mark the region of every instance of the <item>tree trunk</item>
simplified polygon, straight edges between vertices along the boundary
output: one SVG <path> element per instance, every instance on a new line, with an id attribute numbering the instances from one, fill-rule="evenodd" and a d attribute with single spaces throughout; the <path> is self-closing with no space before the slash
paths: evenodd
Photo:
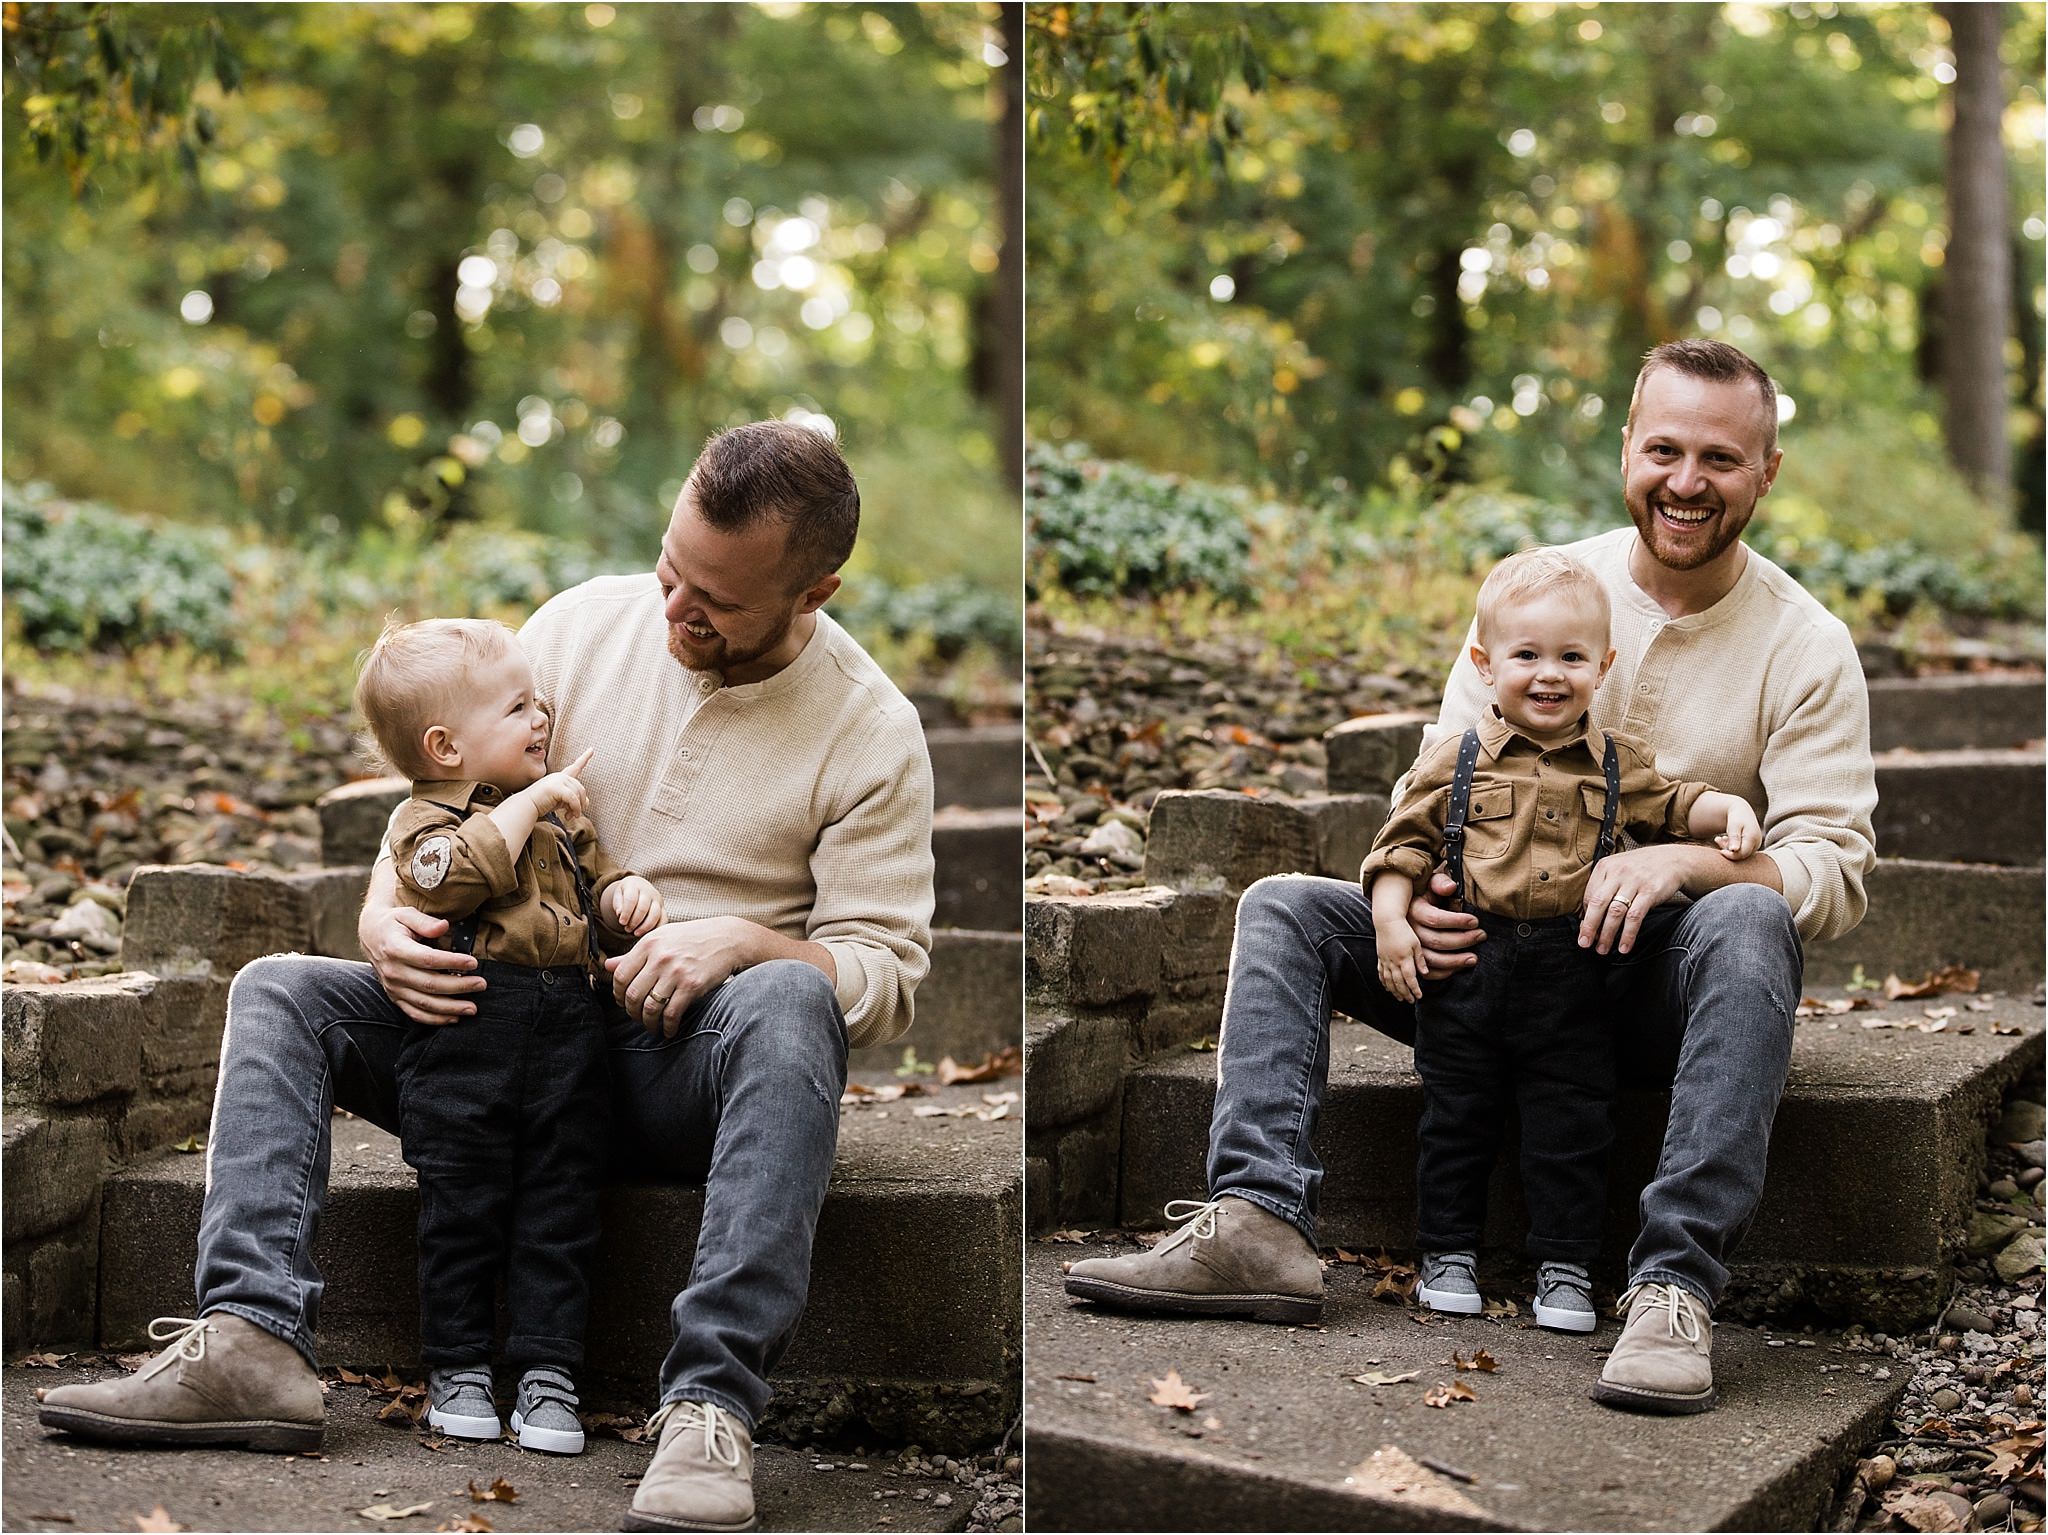
<path id="1" fill-rule="evenodd" d="M 1024 384 L 1023 380 L 1024 262 L 1024 120 L 1023 79 L 1026 43 L 1023 4 L 1006 2 L 999 7 L 1002 47 L 1008 59 L 998 72 L 997 85 L 1002 103 L 996 134 L 999 254 L 988 303 L 987 350 L 992 373 L 990 396 L 996 417 L 996 434 L 1002 467 L 1013 489 L 1022 492 L 1024 469 Z"/>
<path id="2" fill-rule="evenodd" d="M 1957 71 L 1947 155 L 1947 186 L 1950 226 L 1943 276 L 1942 376 L 1947 444 L 1951 459 L 1980 490 L 2003 497 L 2010 493 L 2012 465 L 2008 440 L 2008 389 L 2004 349 L 2008 333 L 2011 286 L 2007 170 L 2000 128 L 2004 96 L 1999 57 L 2003 5 L 1942 3 L 1935 8 L 1949 25 Z"/>

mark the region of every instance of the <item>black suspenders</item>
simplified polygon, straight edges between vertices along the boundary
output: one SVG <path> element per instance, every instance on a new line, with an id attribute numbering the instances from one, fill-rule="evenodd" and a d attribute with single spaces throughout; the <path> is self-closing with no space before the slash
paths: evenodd
<path id="1" fill-rule="evenodd" d="M 597 913 L 589 884 L 576 856 L 573 837 L 558 814 L 551 812 L 543 819 L 560 833 L 563 845 L 561 851 L 572 873 L 586 924 L 587 949 L 591 965 L 596 968 L 601 962 L 597 939 Z M 466 917 L 451 921 L 442 945 L 451 951 L 466 954 L 473 953 L 479 926 L 477 913 L 473 911 Z"/>
<path id="2" fill-rule="evenodd" d="M 1460 903 L 1467 897 L 1463 853 L 1471 787 L 1481 745 L 1477 728 L 1468 728 L 1463 734 L 1452 781 L 1443 834 L 1446 866 L 1458 889 Z M 1605 734 L 1602 767 L 1605 788 L 1602 818 L 1594 862 L 1616 850 L 1615 834 L 1620 795 L 1620 777 L 1617 751 L 1611 734 Z"/>

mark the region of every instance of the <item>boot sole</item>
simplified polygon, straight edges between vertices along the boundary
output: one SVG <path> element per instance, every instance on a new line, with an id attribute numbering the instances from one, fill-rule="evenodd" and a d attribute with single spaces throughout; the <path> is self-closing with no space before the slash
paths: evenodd
<path id="1" fill-rule="evenodd" d="M 1711 1386 L 1702 1394 L 1663 1393 L 1639 1388 L 1617 1386 L 1603 1380 L 1596 1383 L 1590 1394 L 1593 1400 L 1603 1405 L 1629 1411 L 1662 1415 L 1688 1415 L 1712 1410 L 1718 1400 L 1717 1390 Z"/>
<path id="2" fill-rule="evenodd" d="M 40 1425 L 109 1444 L 242 1447 L 259 1453 L 301 1453 L 318 1450 L 324 1440 L 324 1425 L 294 1424 L 278 1420 L 250 1420 L 197 1423 L 177 1423 L 117 1417 L 80 1408 L 39 1403 L 37 1413 Z"/>
<path id="3" fill-rule="evenodd" d="M 741 1532 L 756 1529 L 757 1521 L 751 1517 L 741 1523 L 721 1523 L 667 1519 L 630 1510 L 621 1527 L 627 1531 L 661 1531 L 666 1530 L 728 1532 Z"/>
<path id="4" fill-rule="evenodd" d="M 1322 1317 L 1323 1301 L 1270 1293 L 1205 1294 L 1140 1289 L 1104 1280 L 1068 1275 L 1063 1282 L 1068 1296 L 1118 1310 L 1237 1317 L 1260 1321 L 1290 1324 L 1314 1323 Z"/>

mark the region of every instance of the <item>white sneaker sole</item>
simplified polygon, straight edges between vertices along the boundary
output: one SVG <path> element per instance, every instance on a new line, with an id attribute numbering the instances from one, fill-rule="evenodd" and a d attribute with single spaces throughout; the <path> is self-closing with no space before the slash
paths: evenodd
<path id="1" fill-rule="evenodd" d="M 584 1450 L 586 1441 L 585 1434 L 580 1428 L 574 1431 L 545 1428 L 524 1423 L 521 1414 L 515 1410 L 511 1419 L 511 1427 L 520 1448 L 558 1454 L 579 1454 Z"/>
<path id="2" fill-rule="evenodd" d="M 1594 1312 L 1552 1307 L 1532 1302 L 1533 1314 L 1536 1325 L 1545 1329 L 1582 1334 L 1596 1331 L 1598 1319 Z"/>
<path id="3" fill-rule="evenodd" d="M 1416 1295 L 1418 1302 L 1429 1309 L 1441 1312 L 1464 1315 L 1476 1315 L 1482 1312 L 1484 1303 L 1482 1295 L 1432 1290 L 1428 1286 L 1418 1284 Z"/>
<path id="4" fill-rule="evenodd" d="M 427 1416 L 428 1426 L 450 1436 L 470 1440 L 494 1440 L 501 1436 L 501 1425 L 495 1414 L 488 1417 L 461 1415 L 430 1407 Z"/>

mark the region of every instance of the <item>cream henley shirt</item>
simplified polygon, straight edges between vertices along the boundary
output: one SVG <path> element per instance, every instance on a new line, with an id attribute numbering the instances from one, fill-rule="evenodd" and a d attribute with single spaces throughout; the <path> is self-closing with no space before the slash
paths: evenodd
<path id="1" fill-rule="evenodd" d="M 1836 937 L 1855 927 L 1867 910 L 1864 880 L 1876 862 L 1872 821 L 1877 799 L 1864 677 L 1848 628 L 1781 569 L 1751 549 L 1736 585 L 1707 611 L 1674 620 L 1632 580 L 1627 565 L 1638 535 L 1631 525 L 1565 547 L 1598 574 L 1611 599 L 1616 659 L 1591 705 L 1592 728 L 1641 736 L 1654 746 L 1657 768 L 1668 777 L 1706 784 L 1746 799 L 1758 813 L 1764 831 L 1764 854 L 1777 864 L 1798 931 L 1807 942 Z M 1422 751 L 1482 720 L 1493 698 L 1468 657 L 1476 635 L 1471 632 L 1450 674 L 1438 723 L 1426 731 Z"/>
<path id="2" fill-rule="evenodd" d="M 660 588 L 652 573 L 595 579 L 549 600 L 519 633 L 554 713 L 549 763 L 558 768 L 592 746 L 597 751 L 582 776 L 590 791 L 591 814 L 608 853 L 658 886 L 669 922 L 733 914 L 830 950 L 837 970 L 837 993 L 853 1046 L 888 1043 L 911 1026 L 914 989 L 928 970 L 933 910 L 932 777 L 924 736 L 915 709 L 841 626 L 820 610 L 815 631 L 796 661 L 763 682 L 726 686 L 716 673 L 689 671 L 668 652 Z"/>

